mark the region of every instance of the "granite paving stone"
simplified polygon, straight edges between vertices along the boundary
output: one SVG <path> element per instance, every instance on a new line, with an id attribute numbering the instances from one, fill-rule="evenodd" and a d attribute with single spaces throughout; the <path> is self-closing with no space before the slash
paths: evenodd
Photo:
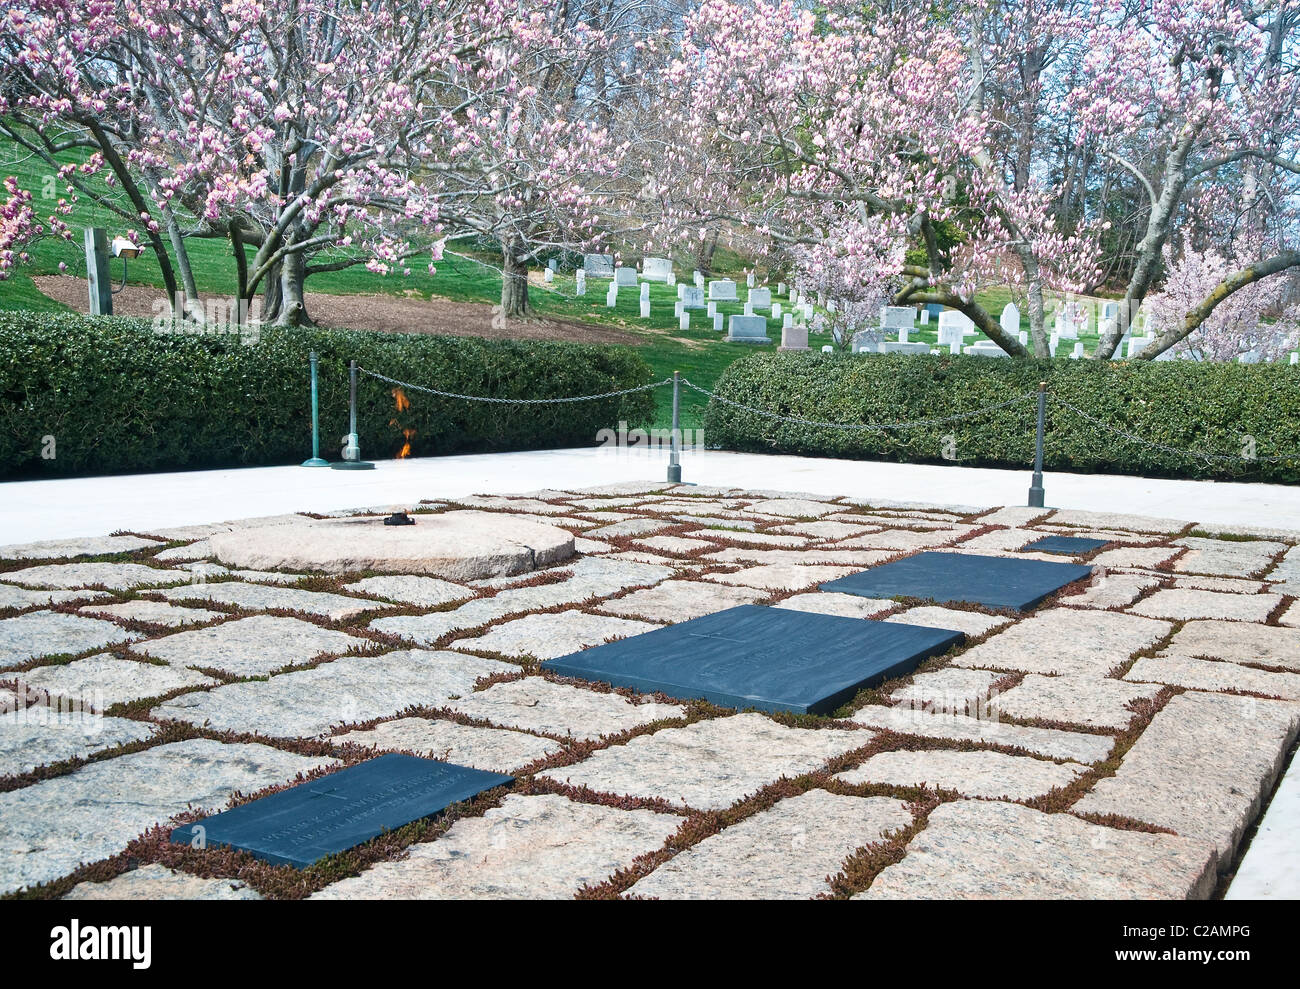
<path id="1" fill-rule="evenodd" d="M 1178 552 L 1178 547 L 1123 547 L 1102 551 L 1089 561 L 1096 567 L 1105 568 L 1122 567 L 1152 569 L 1157 568 L 1164 564 Z"/>
<path id="2" fill-rule="evenodd" d="M 90 601 L 111 599 L 112 595 L 101 591 L 71 590 L 31 589 L 0 583 L 0 609 L 24 609 L 36 606 L 67 603 L 73 601 Z"/>
<path id="3" fill-rule="evenodd" d="M 184 668 L 120 658 L 110 654 L 99 654 L 69 663 L 41 666 L 13 675 L 18 681 L 28 686 L 55 696 L 71 699 L 82 707 L 102 711 L 113 705 L 158 696 L 180 689 L 210 686 L 219 682 L 196 671 Z"/>
<path id="4" fill-rule="evenodd" d="M 1185 537 L 1175 541 L 1175 545 L 1186 547 L 1190 550 L 1173 564 L 1174 571 L 1233 577 L 1249 577 L 1265 570 L 1270 567 L 1276 555 L 1288 549 L 1287 544 L 1262 540 L 1250 541 L 1229 541 L 1196 537 Z"/>
<path id="5" fill-rule="evenodd" d="M 1282 599 L 1281 595 L 1271 594 L 1247 595 L 1188 589 L 1161 589 L 1129 608 L 1133 614 L 1172 619 L 1232 619 L 1245 622 L 1263 622 Z"/>
<path id="6" fill-rule="evenodd" d="M 925 750 L 921 751 L 896 750 L 875 754 L 857 768 L 837 774 L 835 778 L 850 784 L 883 784 L 901 787 L 912 787 L 924 784 L 933 789 L 954 790 L 966 796 L 1015 800 L 1029 800 L 1070 784 L 1087 771 L 1085 766 L 987 751 Z"/>
<path id="7" fill-rule="evenodd" d="M 887 559 L 893 554 L 882 551 L 844 550 L 835 548 L 798 550 L 780 549 L 752 549 L 736 547 L 728 547 L 721 550 L 706 554 L 701 558 L 718 563 L 753 563 L 765 565 L 822 565 L 845 566 L 863 569 Z"/>
<path id="8" fill-rule="evenodd" d="M 397 616 L 373 620 L 369 627 L 377 631 L 396 634 L 422 644 L 431 644 L 453 632 L 480 627 L 510 615 L 565 605 L 581 604 L 589 600 L 607 597 L 632 587 L 651 586 L 675 575 L 674 568 L 630 561 L 605 558 L 584 558 L 563 569 L 572 575 L 560 582 L 501 590 L 494 597 L 476 599 L 452 610 L 417 616 Z"/>
<path id="9" fill-rule="evenodd" d="M 0 546 L 0 559 L 52 559 L 117 554 L 162 545 L 162 541 L 129 535 L 86 537 L 45 540 L 28 543 Z"/>
<path id="10" fill-rule="evenodd" d="M 779 601 L 775 607 L 843 617 L 872 618 L 901 607 L 898 603 L 890 599 L 867 598 L 857 595 L 834 592 L 811 591 L 807 593 L 797 594 Z"/>
<path id="11" fill-rule="evenodd" d="M 367 611 L 388 609 L 393 606 L 385 602 L 301 589 L 231 581 L 224 581 L 169 588 L 156 592 L 170 600 L 201 600 L 253 610 L 286 610 L 312 614 L 334 620 L 346 619 Z"/>
<path id="12" fill-rule="evenodd" d="M 1176 655 L 1286 668 L 1300 672 L 1300 629 L 1224 621 L 1202 620 L 1188 622 L 1176 632 L 1166 648 L 1161 651 L 1162 656 Z"/>
<path id="13" fill-rule="evenodd" d="M 1186 693 L 1172 698 L 1132 746 L 1114 776 L 1102 780 L 1072 808 L 1077 813 L 1118 814 L 1170 828 L 1184 836 L 1208 842 L 1217 849 L 1222 867 L 1230 866 L 1233 852 L 1269 791 L 1300 725 L 1300 704 L 1225 695 Z"/>
<path id="14" fill-rule="evenodd" d="M 510 774 L 531 763 L 561 750 L 561 743 L 519 731 L 463 725 L 456 722 L 412 717 L 382 722 L 369 729 L 351 731 L 330 737 L 333 743 L 352 743 L 380 750 L 403 750 L 456 764 L 491 772 Z"/>
<path id="15" fill-rule="evenodd" d="M 52 564 L 25 568 L 5 573 L 4 578 L 6 582 L 32 588 L 72 589 L 99 586 L 120 591 L 134 588 L 172 585 L 189 581 L 191 577 L 190 572 L 149 567 L 141 564 L 125 563 L 86 562 L 84 563 Z"/>
<path id="16" fill-rule="evenodd" d="M 648 700 L 636 703 L 617 693 L 604 693 L 549 681 L 539 677 L 527 677 L 520 680 L 496 684 L 484 690 L 468 694 L 447 704 L 452 710 L 499 726 L 593 741 L 605 735 L 618 734 L 657 720 L 684 717 L 685 709 L 678 705 L 658 703 Z"/>
<path id="17" fill-rule="evenodd" d="M 344 589 L 356 593 L 424 607 L 433 607 L 475 597 L 477 592 L 469 587 L 432 577 L 414 575 L 370 577 L 345 585 Z"/>
<path id="18" fill-rule="evenodd" d="M 0 819 L 7 825 L 0 832 L 0 895 L 70 873 L 80 863 L 90 863 L 119 853 L 132 838 L 188 809 L 220 810 L 236 792 L 248 793 L 293 779 L 297 774 L 335 764 L 334 759 L 301 756 L 258 744 L 234 744 L 193 738 L 85 765 L 74 772 L 0 795 Z"/>
<path id="19" fill-rule="evenodd" d="M 757 603 L 769 596 L 766 592 L 752 588 L 732 586 L 703 581 L 669 580 L 654 587 L 634 591 L 623 597 L 603 603 L 596 609 L 610 614 L 667 623 L 674 623 L 698 617 L 740 605 Z"/>
<path id="20" fill-rule="evenodd" d="M 157 726 L 134 720 L 104 716 L 85 710 L 61 710 L 44 706 L 28 706 L 0 714 L 0 777 L 28 772 L 38 767 L 82 757 L 128 743 L 146 740 L 156 733 Z"/>
<path id="21" fill-rule="evenodd" d="M 1173 628 L 1168 622 L 1111 612 L 1054 608 L 1039 613 L 997 633 L 954 659 L 954 664 L 962 667 L 1020 671 L 1048 674 L 1088 674 L 1103 676 L 1137 652 L 1156 644 Z"/>
<path id="22" fill-rule="evenodd" d="M 43 656 L 81 653 L 89 649 L 122 643 L 132 638 L 131 634 L 111 622 L 51 611 L 42 610 L 22 614 L 16 617 L 0 620 L 0 668 L 15 666 Z"/>
<path id="23" fill-rule="evenodd" d="M 578 764 L 542 772 L 543 777 L 612 794 L 657 798 L 700 810 L 722 809 L 782 777 L 795 777 L 815 770 L 831 758 L 871 742 L 871 732 L 848 730 L 816 730 L 786 727 L 758 714 L 749 713 L 697 722 L 687 727 L 664 729 L 597 752 Z"/>
<path id="24" fill-rule="evenodd" d="M 946 608 L 937 606 L 918 606 L 891 615 L 883 620 L 899 623 L 961 631 L 971 637 L 979 636 L 1010 623 L 1013 619 L 1002 615 L 989 615 L 977 612 Z"/>
<path id="25" fill-rule="evenodd" d="M 61 899 L 73 901 L 106 900 L 258 900 L 263 899 L 255 890 L 239 880 L 224 878 L 205 878 L 170 869 L 154 862 L 126 872 L 108 881 L 79 883 Z"/>
<path id="26" fill-rule="evenodd" d="M 574 609 L 562 612 L 534 614 L 495 626 L 484 635 L 456 640 L 452 644 L 453 648 L 492 653 L 519 658 L 533 657 L 542 660 L 564 656 L 587 647 L 646 632 L 662 626 L 638 620 L 594 615 Z"/>
<path id="27" fill-rule="evenodd" d="M 1039 755 L 1085 763 L 1093 763 L 1106 759 L 1113 747 L 1113 737 L 1036 727 L 1012 725 L 992 717 L 973 717 L 961 714 L 933 713 L 920 708 L 899 706 L 867 705 L 851 714 L 851 721 L 865 726 L 891 730 L 899 733 L 958 741 L 973 741 L 1021 748 Z"/>
<path id="28" fill-rule="evenodd" d="M 896 689 L 889 695 L 891 700 L 904 706 L 956 713 L 978 712 L 986 702 L 991 688 L 1004 675 L 986 671 L 949 667 L 915 675 L 911 683 Z"/>
<path id="29" fill-rule="evenodd" d="M 1011 803 L 963 800 L 942 804 L 929 815 L 927 826 L 909 842 L 903 860 L 884 869 L 857 899 L 1206 899 L 1214 890 L 1214 850 L 1207 842 L 1160 833 L 1154 834 L 1101 827 L 1063 813 L 1047 814 Z"/>
<path id="30" fill-rule="evenodd" d="M 751 567 L 728 573 L 716 573 L 703 575 L 705 579 L 731 585 L 755 587 L 773 591 L 784 590 L 805 590 L 823 582 L 838 578 L 861 569 L 835 566 L 812 566 L 792 564 L 776 564 Z"/>
<path id="31" fill-rule="evenodd" d="M 204 628 L 185 631 L 134 645 L 132 650 L 177 666 L 219 670 L 235 676 L 262 676 L 287 666 L 304 664 L 322 655 L 375 648 L 371 641 L 338 631 L 323 628 L 296 618 L 268 616 L 251 616 Z"/>
<path id="32" fill-rule="evenodd" d="M 1125 676 L 1125 680 L 1166 684 L 1204 691 L 1240 691 L 1300 701 L 1300 675 L 1294 673 L 1272 672 L 1252 668 L 1225 661 L 1202 660 L 1179 655 L 1150 657 L 1139 659 Z"/>
<path id="33" fill-rule="evenodd" d="M 1079 510 L 1059 509 L 1052 515 L 1051 522 L 1056 525 L 1089 528 L 1101 527 L 1132 532 L 1174 534 L 1187 528 L 1187 523 L 1179 520 L 1121 513 L 1109 513 Z"/>
<path id="34" fill-rule="evenodd" d="M 682 819 L 675 815 L 578 803 L 556 795 L 524 796 L 509 793 L 498 807 L 489 809 L 482 817 L 460 819 L 439 839 L 410 846 L 406 859 L 380 863 L 357 876 L 344 879 L 315 894 L 312 899 L 367 899 L 374 898 L 435 899 L 491 898 L 496 899 L 570 899 L 584 886 L 599 884 L 643 855 L 660 847 L 679 827 Z"/>
<path id="35" fill-rule="evenodd" d="M 1097 573 L 1082 593 L 1063 596 L 1058 601 L 1061 606 L 1106 609 L 1130 605 L 1144 593 L 1159 585 L 1160 577 L 1106 572 Z"/>
<path id="36" fill-rule="evenodd" d="M 220 686 L 209 691 L 184 694 L 157 707 L 150 713 L 155 717 L 240 732 L 254 732 L 271 737 L 310 737 L 323 735 L 334 725 L 391 716 L 413 706 L 439 707 L 453 697 L 469 694 L 480 678 L 517 671 L 511 664 L 448 652 L 403 650 L 368 656 L 346 656 L 309 669 L 282 674 L 267 681 L 249 681 Z"/>
<path id="37" fill-rule="evenodd" d="M 847 797 L 816 789 L 784 799 L 683 851 L 629 888 L 627 896 L 666 899 L 808 899 L 831 891 L 826 878 L 839 872 L 846 857 L 856 850 L 912 823 L 912 815 L 901 801 L 882 797 Z"/>
<path id="38" fill-rule="evenodd" d="M 745 512 L 793 518 L 817 518 L 843 511 L 843 506 L 816 500 L 793 498 L 775 498 L 754 503 L 746 507 Z"/>
<path id="39" fill-rule="evenodd" d="M 1019 685 L 999 693 L 991 700 L 991 708 L 1019 719 L 1037 719 L 1102 728 L 1122 729 L 1128 726 L 1135 714 L 1128 706 L 1134 701 L 1153 698 L 1160 690 L 1159 686 L 1135 684 L 1126 681 L 1084 674 L 1052 677 L 1029 673 Z"/>
<path id="40" fill-rule="evenodd" d="M 172 627 L 202 624 L 224 617 L 224 613 L 204 609 L 183 607 L 164 602 L 140 599 L 123 602 L 86 605 L 78 609 L 81 614 L 123 621 L 139 621 Z"/>

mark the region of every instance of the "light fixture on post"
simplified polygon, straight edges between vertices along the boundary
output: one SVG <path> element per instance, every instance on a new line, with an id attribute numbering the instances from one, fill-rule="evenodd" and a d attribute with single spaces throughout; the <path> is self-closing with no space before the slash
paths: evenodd
<path id="1" fill-rule="evenodd" d="M 116 236 L 111 243 L 111 252 L 113 257 L 121 257 L 123 265 L 123 275 L 121 283 L 118 287 L 111 289 L 112 294 L 117 294 L 125 288 L 127 276 L 127 265 L 128 261 L 139 257 L 144 249 L 125 236 Z"/>

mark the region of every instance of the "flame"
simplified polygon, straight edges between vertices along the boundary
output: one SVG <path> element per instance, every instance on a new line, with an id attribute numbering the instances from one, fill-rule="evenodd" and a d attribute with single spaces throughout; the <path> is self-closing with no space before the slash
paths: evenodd
<path id="1" fill-rule="evenodd" d="M 392 390 L 392 395 L 394 396 L 396 409 L 398 412 L 407 411 L 410 407 L 410 402 L 402 389 L 398 387 Z"/>
<path id="2" fill-rule="evenodd" d="M 404 441 L 403 445 L 397 455 L 398 459 L 406 458 L 411 454 L 411 438 L 415 435 L 416 430 L 412 428 L 407 428 L 402 430 Z"/>
<path id="3" fill-rule="evenodd" d="M 397 454 L 397 459 L 409 458 L 412 449 L 411 440 L 416 433 L 416 429 L 407 427 L 401 430 L 404 440 L 402 447 Z M 408 410 L 412 405 L 401 387 L 395 387 L 391 393 L 394 397 L 396 412 L 400 413 Z M 389 420 L 389 426 L 398 426 L 398 420 L 394 418 Z"/>

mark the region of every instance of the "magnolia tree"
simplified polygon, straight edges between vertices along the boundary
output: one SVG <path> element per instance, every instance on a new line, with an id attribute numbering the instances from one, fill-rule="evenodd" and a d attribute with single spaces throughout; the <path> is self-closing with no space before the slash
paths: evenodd
<path id="1" fill-rule="evenodd" d="M 376 0 L 359 5 L 322 0 L 108 0 L 93 4 L 71 4 L 58 0 L 20 0 L 0 17 L 0 130 L 53 165 L 64 152 L 83 150 L 87 166 L 65 175 L 78 190 L 144 230 L 158 256 L 168 293 L 198 294 L 185 243 L 194 236 L 230 239 L 241 299 L 265 289 L 268 315 L 288 324 L 306 319 L 303 288 L 309 274 L 364 263 L 385 272 L 417 252 L 436 252 L 438 213 L 434 196 L 415 180 L 439 125 L 439 72 L 463 70 L 464 49 L 497 32 L 502 15 L 492 4 L 427 0 Z"/>
<path id="2" fill-rule="evenodd" d="M 960 9 L 942 18 L 926 4 L 905 4 L 884 9 L 834 1 L 815 13 L 790 0 L 760 0 L 752 5 L 710 0 L 688 19 L 681 57 L 669 79 L 687 95 L 677 111 L 680 144 L 665 156 L 665 167 L 679 175 L 679 192 L 664 226 L 689 231 L 704 219 L 727 222 L 789 248 L 796 283 L 809 285 L 836 269 L 837 297 L 850 301 L 878 296 L 880 282 L 892 280 L 894 303 L 938 302 L 961 310 L 1009 353 L 1024 354 L 1026 349 L 974 298 L 981 287 L 1010 280 L 1029 287 L 1038 304 L 1030 306 L 1037 351 L 1046 354 L 1041 301 L 1043 287 L 1077 291 L 1091 274 L 1096 252 L 1090 232 L 1060 228 L 1049 188 L 1030 173 L 1010 178 L 997 163 L 1002 131 L 990 110 L 984 48 L 990 44 L 985 11 Z M 850 243 L 866 232 L 874 243 L 864 254 Z M 842 264 L 859 253 L 861 268 Z"/>
<path id="3" fill-rule="evenodd" d="M 14 267 L 29 260 L 28 248 L 47 233 L 71 239 L 71 232 L 62 218 L 71 212 L 73 204 L 62 198 L 43 224 L 32 206 L 32 195 L 30 191 L 20 188 L 16 177 L 6 176 L 3 181 L 3 198 L 0 202 L 0 280 L 8 279 Z"/>
<path id="4" fill-rule="evenodd" d="M 1211 308 L 1205 306 L 1205 300 L 1215 297 L 1216 290 L 1260 254 L 1257 245 L 1238 244 L 1223 252 L 1211 246 L 1200 251 L 1184 241 L 1176 252 L 1172 244 L 1165 247 L 1166 276 L 1160 290 L 1148 297 L 1144 307 L 1149 321 L 1158 338 L 1175 333 L 1183 337 L 1173 348 L 1180 356 L 1216 361 L 1230 361 L 1250 354 L 1249 359 L 1271 361 L 1282 359 L 1300 341 L 1300 302 L 1296 302 L 1295 281 L 1281 275 L 1254 281 L 1226 295 Z M 1183 334 L 1190 313 L 1201 318 L 1193 333 Z"/>
<path id="5" fill-rule="evenodd" d="M 1300 13 L 1293 2 L 1257 5 L 1219 0 L 1104 0 L 1096 4 L 1078 81 L 1068 97 L 1081 140 L 1092 140 L 1113 168 L 1127 172 L 1141 187 L 1143 224 L 1136 244 L 1119 323 L 1101 340 L 1098 357 L 1111 357 L 1132 315 L 1158 285 L 1164 263 L 1170 261 L 1170 282 L 1157 303 L 1160 334 L 1140 355 L 1150 360 L 1206 325 L 1218 308 L 1243 290 L 1258 303 L 1263 297 L 1253 286 L 1300 266 L 1294 213 L 1284 206 L 1294 195 L 1300 125 L 1300 75 L 1296 73 L 1295 50 Z M 1221 213 L 1220 242 L 1211 250 L 1167 252 L 1178 232 L 1196 216 L 1190 201 L 1226 198 L 1234 207 Z M 1214 337 L 1246 319 L 1244 336 L 1254 333 L 1251 305 L 1238 299 L 1206 329 Z M 1210 343 L 1205 352 L 1230 352 Z M 1179 319 L 1169 307 L 1185 306 Z"/>
<path id="6" fill-rule="evenodd" d="M 437 196 L 448 231 L 495 242 L 502 257 L 501 313 L 506 319 L 530 314 L 527 267 L 542 255 L 562 249 L 578 251 L 634 241 L 644 223 L 639 197 L 648 188 L 638 152 L 654 142 L 659 117 L 649 99 L 671 37 L 673 4 L 647 5 L 633 0 L 536 0 L 520 7 L 476 58 L 447 74 L 434 158 L 424 169 L 425 181 Z"/>

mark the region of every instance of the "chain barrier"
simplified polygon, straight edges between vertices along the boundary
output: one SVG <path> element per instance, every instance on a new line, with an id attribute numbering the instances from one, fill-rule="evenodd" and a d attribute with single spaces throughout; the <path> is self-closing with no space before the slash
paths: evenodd
<path id="1" fill-rule="evenodd" d="M 1251 462 L 1280 463 L 1300 460 L 1300 455 L 1261 457 L 1247 457 L 1241 454 L 1229 455 L 1215 454 L 1175 447 L 1149 440 L 1099 419 L 1065 400 L 1053 395 L 1048 395 L 1053 402 L 1067 409 L 1088 422 L 1132 442 L 1167 453 L 1213 462 Z"/>
<path id="2" fill-rule="evenodd" d="M 691 389 L 723 404 L 778 421 L 799 425 L 850 430 L 867 430 L 882 431 L 940 425 L 970 419 L 988 412 L 1018 404 L 1037 397 L 1037 392 L 1030 392 L 1005 401 L 950 416 L 889 423 L 837 423 L 809 420 L 799 417 L 787 416 L 748 406 L 717 394 L 693 383 L 688 379 L 682 377 L 682 383 Z"/>
<path id="3" fill-rule="evenodd" d="M 358 366 L 358 372 L 367 376 L 401 388 L 447 398 L 495 404 L 522 405 L 537 405 L 571 403 L 604 399 L 647 391 L 671 385 L 671 378 L 636 387 L 592 395 L 542 399 L 511 399 L 469 395 L 444 391 L 399 380 Z"/>

